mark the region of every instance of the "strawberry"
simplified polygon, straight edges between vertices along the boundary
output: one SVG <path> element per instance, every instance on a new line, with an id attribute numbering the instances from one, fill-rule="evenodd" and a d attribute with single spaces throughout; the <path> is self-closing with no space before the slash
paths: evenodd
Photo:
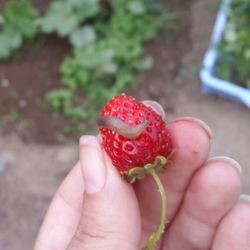
<path id="1" fill-rule="evenodd" d="M 122 174 L 126 173 L 131 169 L 137 167 L 143 167 L 149 163 L 153 163 L 157 156 L 163 156 L 167 158 L 173 149 L 169 131 L 168 130 L 165 122 L 159 114 L 155 112 L 152 108 L 145 105 L 134 98 L 125 94 L 123 94 L 115 97 L 106 104 L 101 113 L 102 117 L 99 122 L 101 126 L 107 124 L 108 119 L 104 120 L 103 118 L 113 119 L 113 123 L 108 121 L 113 125 L 105 127 L 101 127 L 100 130 L 102 136 L 103 146 L 105 150 L 112 160 L 113 164 Z M 136 138 L 131 138 L 129 132 L 133 135 L 133 127 L 141 132 Z M 121 135 L 127 132 L 130 136 L 126 135 Z M 122 129 L 122 122 L 124 127 Z"/>

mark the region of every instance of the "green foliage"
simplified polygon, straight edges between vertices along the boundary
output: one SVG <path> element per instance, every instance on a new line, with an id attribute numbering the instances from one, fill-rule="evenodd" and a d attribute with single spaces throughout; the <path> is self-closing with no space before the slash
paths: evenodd
<path id="1" fill-rule="evenodd" d="M 50 103 L 51 107 L 57 112 L 62 113 L 67 113 L 67 109 L 72 107 L 74 97 L 73 99 L 73 97 L 72 93 L 65 89 L 61 89 L 59 90 L 52 91 L 48 94 L 47 95 L 47 99 Z"/>
<path id="2" fill-rule="evenodd" d="M 36 33 L 37 33 L 36 20 L 38 17 L 38 11 L 32 6 L 31 2 L 19 0 L 20 1 L 13 2 L 9 2 L 9 3 L 6 7 L 5 11 L 3 13 L 4 24 L 9 28 L 10 28 L 21 34 L 24 38 L 33 38 Z"/>
<path id="3" fill-rule="evenodd" d="M 229 13 L 229 21 L 226 28 L 222 42 L 218 46 L 220 53 L 220 57 L 216 73 L 220 77 L 228 81 L 231 81 L 250 89 L 250 69 L 249 67 L 250 61 L 250 2 L 247 0 L 233 0 Z"/>
<path id="4" fill-rule="evenodd" d="M 38 30 L 36 23 L 38 16 L 38 12 L 32 5 L 29 1 L 21 0 L 15 0 L 17 1 L 12 1 L 7 4 L 5 8 L 1 17 L 1 23 L 3 27 L 3 31 L 0 34 L 0 59 L 6 59 L 11 55 L 13 51 L 21 46 L 24 39 L 31 39 L 37 34 Z"/>
<path id="5" fill-rule="evenodd" d="M 74 94 L 75 100 L 81 100 L 83 95 L 88 98 L 88 102 L 91 107 L 97 108 L 104 104 L 108 99 L 130 87 L 135 85 L 136 79 L 139 72 L 149 69 L 153 63 L 151 59 L 143 57 L 145 42 L 149 40 L 155 36 L 160 25 L 172 17 L 167 11 L 162 1 L 140 0 L 135 1 L 119 0 L 114 0 L 110 2 L 112 11 L 108 17 L 102 18 L 103 14 L 92 20 L 92 26 L 83 26 L 82 30 L 78 32 L 79 39 L 72 40 L 73 34 L 70 37 L 71 42 L 74 46 L 72 55 L 66 58 L 61 66 L 62 80 L 63 87 Z M 80 39 L 80 37 L 84 37 L 85 32 L 85 39 Z"/>
<path id="6" fill-rule="evenodd" d="M 96 33 L 93 27 L 89 26 L 85 25 L 87 26 L 74 30 L 76 31 L 72 32 L 69 38 L 70 39 L 70 43 L 74 46 L 72 47 L 81 48 L 82 48 L 96 41 Z"/>
<path id="7" fill-rule="evenodd" d="M 9 29 L 6 29 L 5 31 L 0 34 L 0 59 L 5 59 L 7 58 L 11 55 L 12 51 L 20 47 L 22 43 L 22 36 L 18 33 L 13 30 Z"/>
<path id="8" fill-rule="evenodd" d="M 46 17 L 45 18 L 41 18 L 38 23 L 40 26 L 41 30 L 45 33 L 49 33 L 56 32 L 58 35 L 63 37 L 68 35 L 77 27 L 79 22 L 78 18 L 79 17 L 75 15 L 73 7 L 66 2 L 60 1 L 54 1 L 56 2 L 52 2 L 51 6 L 50 6 Z"/>
<path id="9" fill-rule="evenodd" d="M 61 0 L 55 1 L 51 3 L 48 10 L 47 15 L 39 20 L 38 23 L 41 29 L 45 33 L 49 33 L 56 32 L 60 37 L 64 37 L 69 35 L 73 33 L 77 29 L 80 24 L 88 18 L 95 16 L 100 10 L 99 5 L 97 0 Z"/>
<path id="10" fill-rule="evenodd" d="M 6 58 L 10 56 L 12 51 L 21 46 L 23 39 L 32 38 L 39 32 L 47 34 L 54 34 L 67 38 L 72 47 L 72 53 L 63 60 L 60 69 L 62 77 L 61 87 L 50 92 L 45 97 L 45 103 L 51 110 L 71 118 L 77 128 L 80 121 L 84 119 L 95 121 L 98 108 L 115 95 L 135 85 L 136 79 L 139 73 L 152 67 L 153 63 L 151 58 L 143 56 L 145 43 L 154 37 L 160 28 L 169 24 L 173 16 L 167 10 L 163 0 L 111 0 L 107 1 L 95 0 L 56 0 L 51 2 L 45 15 L 41 17 L 28 0 L 16 0 L 7 4 L 0 20 L 4 25 L 4 30 L 0 36 L 0 58 Z"/>

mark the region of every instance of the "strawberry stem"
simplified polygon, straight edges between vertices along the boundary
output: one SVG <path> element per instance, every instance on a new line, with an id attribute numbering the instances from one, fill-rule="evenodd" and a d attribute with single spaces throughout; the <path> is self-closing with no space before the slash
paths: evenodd
<path id="1" fill-rule="evenodd" d="M 166 223 L 167 221 L 167 213 L 166 215 L 167 208 L 166 193 L 163 185 L 153 165 L 151 164 L 149 164 L 145 166 L 145 168 L 147 171 L 153 178 L 156 184 L 157 184 L 158 190 L 161 196 L 162 204 L 162 212 L 161 217 L 160 224 L 158 228 L 150 237 L 147 243 L 147 245 L 141 250 L 154 250 L 156 246 L 157 242 L 161 237 L 164 232 Z"/>

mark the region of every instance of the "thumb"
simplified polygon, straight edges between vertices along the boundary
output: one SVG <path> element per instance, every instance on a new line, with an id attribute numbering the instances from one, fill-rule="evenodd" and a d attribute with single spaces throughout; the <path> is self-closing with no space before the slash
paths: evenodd
<path id="1" fill-rule="evenodd" d="M 80 142 L 80 161 L 84 179 L 85 191 L 81 216 L 77 230 L 67 250 L 87 249 L 89 250 L 94 249 L 115 250 L 119 249 L 130 250 L 138 250 L 139 246 L 141 229 L 140 215 L 137 200 L 134 192 L 131 186 L 123 181 L 115 169 L 106 155 L 102 150 L 96 137 L 92 136 L 82 136 Z"/>

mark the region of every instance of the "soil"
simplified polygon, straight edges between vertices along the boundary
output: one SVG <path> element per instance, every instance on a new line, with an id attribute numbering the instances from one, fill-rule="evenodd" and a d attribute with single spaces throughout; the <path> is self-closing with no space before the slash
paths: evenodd
<path id="1" fill-rule="evenodd" d="M 0 80 L 3 84 L 0 87 L 0 116 L 8 125 L 5 132 L 16 131 L 24 139 L 44 143 L 54 143 L 58 138 L 58 132 L 63 130 L 64 125 L 67 125 L 67 119 L 58 116 L 47 110 L 41 105 L 43 98 L 49 90 L 56 88 L 60 81 L 59 66 L 63 58 L 69 51 L 69 46 L 65 41 L 56 37 L 52 37 L 48 39 L 40 38 L 35 47 L 30 44 L 25 44 L 20 52 L 14 56 L 14 58 L 6 62 L 0 64 Z M 3 85 L 6 81 L 8 86 Z"/>
<path id="2" fill-rule="evenodd" d="M 63 131 L 62 127 L 67 121 L 41 109 L 36 103 L 48 90 L 56 87 L 60 79 L 58 67 L 62 58 L 69 52 L 67 44 L 54 37 L 46 41 L 41 48 L 35 49 L 26 44 L 21 52 L 13 60 L 0 64 L 0 76 L 9 79 L 10 85 L 6 88 L 0 87 L 0 117 L 8 114 L 11 107 L 17 109 L 21 116 L 12 111 L 12 118 L 20 121 L 7 128 L 0 130 L 0 249 L 9 250 L 33 249 L 35 239 L 45 213 L 56 190 L 61 182 L 78 158 L 78 139 L 74 143 L 58 144 L 57 131 Z M 243 192 L 250 193 L 250 178 L 249 151 L 250 139 L 249 126 L 250 122 L 249 109 L 237 104 L 218 97 L 204 95 L 200 93 L 200 83 L 198 74 L 205 52 L 209 45 L 209 41 L 217 11 L 219 0 L 194 1 L 172 0 L 168 2 L 175 11 L 179 13 L 179 26 L 175 35 L 162 33 L 148 45 L 146 53 L 152 54 L 155 61 L 155 67 L 151 70 L 140 76 L 140 84 L 136 91 L 132 89 L 128 92 L 142 99 L 153 99 L 161 103 L 166 111 L 168 122 L 180 116 L 195 116 L 205 121 L 212 129 L 214 136 L 211 142 L 211 156 L 220 155 L 230 156 L 238 161 L 243 167 Z M 26 107 L 19 107 L 22 99 L 28 100 Z M 35 2 L 43 7 L 43 0 Z M 28 126 L 21 121 L 28 121 Z M 44 60 L 46 67 L 42 68 Z M 0 0 L 0 7 L 4 1 Z M 31 94 L 27 91 L 32 88 Z M 11 96 L 15 93 L 16 99 Z"/>

